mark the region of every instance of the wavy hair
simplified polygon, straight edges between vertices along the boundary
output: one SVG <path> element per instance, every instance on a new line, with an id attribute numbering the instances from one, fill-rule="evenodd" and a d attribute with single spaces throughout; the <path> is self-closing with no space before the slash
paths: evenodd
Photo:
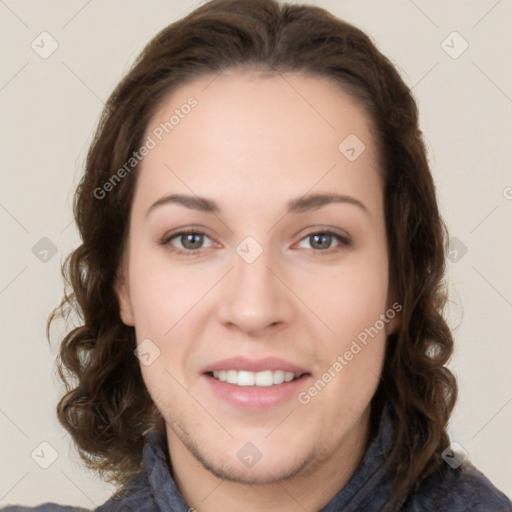
<path id="1" fill-rule="evenodd" d="M 122 485 L 141 470 L 144 435 L 151 429 L 164 433 L 164 421 L 145 387 L 134 350 L 136 346 L 134 330 L 121 322 L 114 284 L 126 237 L 137 174 L 136 168 L 99 200 L 97 192 L 141 145 L 150 118 L 164 99 L 179 86 L 198 77 L 218 74 L 227 69 L 242 68 L 273 72 L 298 72 L 333 80 L 362 106 L 371 118 L 383 173 L 390 283 L 395 297 L 403 307 L 399 329 L 388 337 L 382 378 L 372 402 L 372 419 L 388 406 L 398 435 L 391 457 L 395 469 L 394 496 L 406 498 L 418 484 L 442 464 L 440 453 L 450 443 L 445 429 L 457 396 L 456 380 L 445 366 L 453 351 L 453 338 L 442 313 L 448 296 L 444 280 L 448 232 L 438 210 L 435 190 L 418 121 L 418 109 L 412 94 L 393 65 L 362 31 L 315 6 L 282 4 L 274 0 L 211 0 L 180 20 L 166 27 L 148 44 L 107 101 L 86 160 L 85 171 L 74 196 L 74 215 L 82 244 L 68 256 L 61 267 L 66 284 L 64 298 L 48 319 L 47 334 L 56 318 L 76 315 L 78 322 L 63 338 L 55 367 L 67 390 L 56 407 L 59 421 L 70 434 L 85 465 L 110 482 Z"/>

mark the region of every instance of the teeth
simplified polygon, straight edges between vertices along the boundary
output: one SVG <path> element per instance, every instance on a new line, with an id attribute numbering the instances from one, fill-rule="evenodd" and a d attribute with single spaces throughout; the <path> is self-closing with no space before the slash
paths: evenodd
<path id="1" fill-rule="evenodd" d="M 253 386 L 255 383 L 255 375 L 253 372 L 243 371 L 239 371 L 238 374 L 236 384 L 240 385 L 241 386 Z"/>
<path id="2" fill-rule="evenodd" d="M 273 384 L 277 384 L 275 385 L 281 384 L 284 382 L 285 378 L 285 372 L 282 370 L 278 370 L 274 372 L 273 373 Z"/>
<path id="3" fill-rule="evenodd" d="M 232 384 L 236 384 L 237 382 L 237 378 L 238 372 L 235 370 L 229 370 L 226 372 L 227 376 L 227 382 Z"/>
<path id="4" fill-rule="evenodd" d="M 286 372 L 283 370 L 278 370 L 274 371 L 268 370 L 257 372 L 230 370 L 221 370 L 219 371 L 213 371 L 213 377 L 221 381 L 226 382 L 240 386 L 249 386 L 268 387 L 281 384 L 284 382 L 290 382 L 295 378 L 301 376 L 298 374 L 296 375 L 292 372 Z"/>

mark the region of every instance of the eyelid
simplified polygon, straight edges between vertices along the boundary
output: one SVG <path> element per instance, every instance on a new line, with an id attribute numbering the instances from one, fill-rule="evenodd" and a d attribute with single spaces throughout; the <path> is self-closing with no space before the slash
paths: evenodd
<path id="1" fill-rule="evenodd" d="M 352 244 L 352 237 L 347 231 L 337 228 L 325 225 L 313 225 L 300 230 L 294 237 L 299 239 L 301 241 L 309 236 L 316 234 L 325 234 L 332 235 L 340 239 L 347 244 Z"/>

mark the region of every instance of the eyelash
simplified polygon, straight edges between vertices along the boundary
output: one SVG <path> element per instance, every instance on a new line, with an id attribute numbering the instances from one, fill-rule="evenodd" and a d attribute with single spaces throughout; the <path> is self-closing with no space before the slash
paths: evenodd
<path id="1" fill-rule="evenodd" d="M 313 231 L 300 239 L 299 243 L 306 239 L 315 235 L 319 235 L 330 236 L 336 239 L 339 243 L 333 247 L 326 249 L 309 249 L 312 251 L 322 256 L 331 254 L 351 245 L 351 242 L 348 238 L 344 237 L 337 233 L 329 230 Z M 169 246 L 171 241 L 175 239 L 183 236 L 192 234 L 197 235 L 202 235 L 205 237 L 210 238 L 207 234 L 199 230 L 185 230 L 168 234 L 164 236 L 160 242 L 161 245 Z M 200 255 L 205 248 L 187 250 L 183 250 L 171 246 L 173 252 L 179 255 L 190 256 L 195 256 Z"/>

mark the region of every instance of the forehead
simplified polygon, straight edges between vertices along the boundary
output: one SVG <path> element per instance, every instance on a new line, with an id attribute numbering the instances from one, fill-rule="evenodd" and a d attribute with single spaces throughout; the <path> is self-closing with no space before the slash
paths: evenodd
<path id="1" fill-rule="evenodd" d="M 343 188 L 343 192 L 371 196 L 380 193 L 379 167 L 369 117 L 357 102 L 339 86 L 328 79 L 294 73 L 280 74 L 262 74 L 245 71 L 225 71 L 219 75 L 208 76 L 182 85 L 165 99 L 148 124 L 146 136 L 154 140 L 155 146 L 141 162 L 139 184 L 152 196 L 176 190 L 208 196 L 210 191 L 229 193 L 230 189 L 256 196 L 259 191 L 287 200 L 314 188 L 323 191 Z"/>

